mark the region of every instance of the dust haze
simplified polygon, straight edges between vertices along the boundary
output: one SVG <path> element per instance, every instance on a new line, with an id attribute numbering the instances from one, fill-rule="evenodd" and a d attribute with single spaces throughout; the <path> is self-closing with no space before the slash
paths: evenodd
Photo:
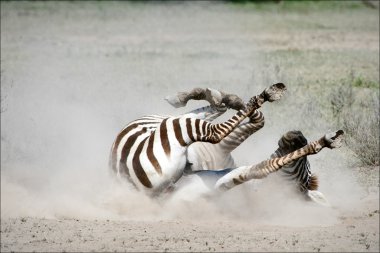
<path id="1" fill-rule="evenodd" d="M 214 200 L 200 198 L 194 203 L 179 199 L 166 201 L 153 200 L 135 191 L 125 182 L 116 182 L 110 177 L 108 158 L 111 145 L 118 132 L 130 121 L 147 114 L 168 114 L 177 115 L 207 104 L 201 101 L 190 101 L 186 108 L 174 109 L 163 98 L 168 95 L 196 87 L 210 87 L 237 94 L 246 100 L 259 93 L 270 84 L 282 82 L 288 85 L 288 91 L 283 100 L 262 106 L 267 121 L 265 127 L 249 139 L 234 152 L 235 161 L 240 165 L 254 164 L 268 158 L 277 147 L 277 141 L 284 132 L 295 129 L 302 130 L 310 142 L 335 128 L 328 122 L 321 122 L 311 128 L 300 123 L 316 117 L 290 105 L 297 99 L 290 78 L 278 68 L 278 63 L 267 62 L 258 52 L 257 46 L 246 31 L 238 30 L 242 23 L 259 21 L 245 13 L 234 16 L 225 5 L 214 4 L 207 14 L 203 10 L 209 3 L 187 4 L 186 10 L 179 4 L 154 5 L 127 3 L 120 9 L 114 2 L 104 9 L 82 2 L 78 8 L 58 2 L 61 8 L 54 9 L 49 2 L 40 11 L 27 8 L 19 3 L 8 3 L 1 8 L 1 110 L 1 217 L 26 217 L 138 220 L 192 219 L 203 220 L 242 220 L 246 222 L 296 226 L 329 225 L 336 223 L 340 213 L 350 209 L 365 195 L 350 170 L 351 158 L 346 146 L 336 150 L 325 150 L 310 158 L 311 168 L 320 178 L 320 190 L 331 203 L 331 207 L 323 207 L 303 200 L 274 175 L 260 181 L 253 181 L 239 187 Z M 192 19 L 187 15 L 191 11 Z"/>

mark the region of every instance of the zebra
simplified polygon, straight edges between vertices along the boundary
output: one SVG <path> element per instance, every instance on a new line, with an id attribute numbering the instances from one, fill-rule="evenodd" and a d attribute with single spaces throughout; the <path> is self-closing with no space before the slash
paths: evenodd
<path id="1" fill-rule="evenodd" d="M 286 86 L 282 83 L 277 83 L 265 89 L 265 90 L 258 95 L 251 98 L 247 104 L 243 105 L 239 104 L 240 108 L 235 115 L 223 123 L 213 124 L 204 119 L 215 117 L 219 112 L 211 113 L 207 111 L 199 111 L 179 116 L 164 116 L 156 115 L 146 116 L 131 122 L 118 134 L 111 148 L 110 161 L 110 165 L 112 169 L 116 174 L 127 178 L 136 188 L 145 192 L 151 195 L 156 195 L 170 188 L 181 178 L 186 167 L 186 153 L 189 146 L 193 143 L 198 141 L 203 142 L 218 143 L 231 133 L 245 118 L 249 117 L 266 102 L 272 102 L 280 99 L 286 90 Z M 228 109 L 212 97 L 214 108 L 218 111 L 222 112 Z M 195 99 L 203 99 L 200 94 L 196 94 Z M 210 93 L 202 93 L 201 95 L 210 96 Z"/>
<path id="2" fill-rule="evenodd" d="M 229 189 L 244 182 L 257 177 L 255 172 L 253 177 L 247 176 L 247 171 L 263 169 L 262 175 L 271 173 L 283 167 L 285 172 L 290 175 L 296 175 L 295 179 L 299 181 L 300 185 L 311 199 L 319 198 L 319 194 L 312 194 L 316 183 L 315 176 L 311 175 L 306 156 L 313 153 L 303 152 L 301 157 L 293 156 L 279 167 L 273 166 L 273 161 L 281 161 L 291 153 L 298 152 L 302 145 L 294 145 L 291 136 L 300 137 L 301 144 L 307 144 L 306 140 L 301 133 L 293 135 L 289 132 L 279 142 L 279 148 L 272 156 L 272 160 L 265 165 L 236 167 L 230 153 L 234 149 L 252 134 L 264 126 L 264 115 L 257 109 L 266 101 L 272 102 L 279 99 L 286 88 L 283 84 L 276 84 L 263 91 L 260 95 L 254 97 L 245 105 L 231 95 L 221 94 L 211 90 L 207 92 L 196 90 L 188 94 L 181 94 L 182 98 L 176 99 L 166 99 L 174 106 L 184 106 L 189 99 L 206 99 L 212 105 L 195 110 L 179 117 L 153 115 L 144 117 L 130 123 L 117 137 L 112 147 L 110 161 L 111 167 L 116 174 L 128 178 L 137 189 L 145 191 L 154 196 L 173 188 L 175 183 L 184 175 L 193 174 L 197 176 L 212 175 L 213 183 L 209 190 L 215 192 Z M 213 125 L 207 122 L 218 117 L 227 110 L 222 101 L 234 109 L 239 110 L 237 114 L 224 123 Z M 174 154 L 175 158 L 174 166 L 168 162 L 168 158 Z M 244 116 L 249 118 L 249 122 L 239 124 Z M 207 138 L 215 132 L 219 139 Z M 291 146 L 281 145 L 291 141 Z M 145 159 L 144 167 L 139 159 Z M 339 132 L 338 137 L 343 133 Z M 217 159 L 222 157 L 226 159 Z"/>

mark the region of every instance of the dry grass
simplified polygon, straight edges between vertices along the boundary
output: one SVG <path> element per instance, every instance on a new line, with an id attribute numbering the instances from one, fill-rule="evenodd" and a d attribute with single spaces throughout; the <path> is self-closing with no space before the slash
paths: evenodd
<path id="1" fill-rule="evenodd" d="M 350 74 L 347 80 L 332 89 L 330 96 L 332 115 L 335 120 L 337 126 L 342 126 L 346 133 L 347 133 L 346 142 L 348 146 L 365 165 L 379 165 L 379 126 L 379 96 L 378 83 L 365 81 L 360 77 L 355 77 L 354 74 Z M 359 84 L 371 83 L 371 88 Z"/>
<path id="2" fill-rule="evenodd" d="M 282 68 L 275 64 L 261 74 L 260 78 L 260 83 L 270 83 L 271 80 L 285 80 L 284 82 L 288 84 L 288 92 L 278 105 L 272 105 L 268 108 L 264 108 L 272 118 L 277 118 L 276 122 L 286 122 L 283 127 L 285 131 L 291 129 L 299 129 L 309 136 L 316 132 L 330 131 L 338 129 L 343 129 L 346 134 L 346 145 L 360 161 L 360 165 L 379 166 L 379 141 L 380 137 L 379 112 L 379 81 L 372 78 L 368 75 L 357 74 L 351 70 L 347 71 L 346 74 L 331 76 L 323 80 L 323 76 L 312 78 L 306 81 L 303 74 L 290 75 Z M 271 127 L 269 117 L 267 127 Z"/>

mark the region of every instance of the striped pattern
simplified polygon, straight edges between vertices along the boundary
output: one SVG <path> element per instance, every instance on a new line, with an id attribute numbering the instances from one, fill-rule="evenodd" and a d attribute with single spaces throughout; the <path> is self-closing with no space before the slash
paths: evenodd
<path id="1" fill-rule="evenodd" d="M 128 178 L 137 188 L 146 190 L 150 189 L 154 191 L 165 189 L 165 186 L 174 184 L 181 177 L 186 165 L 186 152 L 189 145 L 197 141 L 214 143 L 218 143 L 231 133 L 251 112 L 240 110 L 232 118 L 223 123 L 217 124 L 212 124 L 204 120 L 188 114 L 179 117 L 163 116 L 154 115 L 143 117 L 128 124 L 118 135 L 112 147 L 110 161 L 111 169 L 118 175 Z M 219 113 L 206 113 L 199 117 L 213 117 Z M 197 113 L 205 112 L 201 110 Z"/>
<path id="2" fill-rule="evenodd" d="M 187 157 L 186 153 L 189 146 L 195 142 L 206 142 L 214 144 L 219 143 L 238 127 L 241 122 L 247 117 L 251 117 L 250 120 L 263 122 L 262 113 L 255 114 L 257 109 L 261 107 L 263 103 L 267 101 L 271 102 L 279 99 L 286 90 L 285 84 L 279 83 L 273 85 L 266 89 L 259 95 L 252 97 L 244 107 L 240 110 L 231 118 L 225 122 L 217 124 L 211 124 L 207 120 L 215 118 L 222 114 L 228 108 L 222 106 L 211 110 L 207 107 L 199 109 L 179 117 L 163 116 L 147 116 L 132 122 L 123 129 L 118 135 L 111 149 L 110 161 L 110 165 L 112 169 L 116 174 L 127 178 L 139 189 L 145 190 L 149 193 L 157 194 L 157 192 L 164 191 L 172 186 L 183 174 L 186 167 Z M 235 148 L 253 132 L 262 127 L 259 124 L 251 129 L 249 125 L 242 124 L 231 138 L 227 138 L 225 142 L 221 144 L 226 150 Z M 174 100 L 174 104 L 182 106 L 181 101 Z M 192 99 L 202 99 L 197 96 Z"/>
<path id="3" fill-rule="evenodd" d="M 134 165 L 133 167 L 135 175 L 142 183 L 148 187 L 152 187 L 152 186 L 146 174 L 139 163 L 139 157 L 136 155 L 132 157 L 131 154 L 133 150 L 136 150 L 135 154 L 143 149 L 143 144 L 148 139 L 147 155 L 152 161 L 153 166 L 155 167 L 158 173 L 160 173 L 161 169 L 153 154 L 153 143 L 154 139 L 151 135 L 162 122 L 165 118 L 165 116 L 151 115 L 152 116 L 147 116 L 132 122 L 119 133 L 112 147 L 110 161 L 110 168 L 118 175 L 130 178 L 131 173 L 127 166 L 127 157 L 131 158 Z"/>
<path id="4" fill-rule="evenodd" d="M 249 117 L 249 121 L 242 123 L 238 126 L 227 136 L 223 140 L 216 144 L 214 144 L 203 142 L 196 142 L 191 145 L 188 150 L 189 174 L 195 171 L 204 170 L 219 170 L 225 168 L 236 168 L 236 165 L 232 156 L 231 152 L 244 142 L 247 138 L 264 126 L 264 117 L 262 112 L 257 110 Z"/>
<path id="5" fill-rule="evenodd" d="M 241 184 L 252 179 L 259 179 L 263 178 L 267 176 L 271 173 L 275 172 L 281 169 L 285 166 L 293 163 L 299 159 L 308 155 L 318 153 L 322 148 L 326 147 L 326 143 L 324 138 L 321 138 L 320 140 L 312 142 L 308 144 L 301 148 L 289 153 L 284 156 L 273 158 L 269 160 L 264 161 L 256 165 L 250 166 L 245 166 L 237 168 L 217 181 L 215 188 L 221 191 L 229 190 L 237 185 Z M 311 180 L 311 184 L 316 183 Z M 317 180 L 314 177 L 313 180 Z"/>
<path id="6" fill-rule="evenodd" d="M 223 139 L 219 144 L 220 148 L 225 152 L 223 153 L 230 153 L 240 145 L 250 136 L 254 133 L 256 132 L 264 126 L 264 117 L 263 113 L 257 110 L 255 110 L 253 114 L 249 117 L 249 122 L 244 123 L 235 128 L 233 132 Z"/>
<path id="7" fill-rule="evenodd" d="M 310 168 L 310 164 L 307 157 L 302 157 L 294 161 L 289 164 L 283 166 L 281 172 L 283 176 L 290 180 L 296 181 L 298 185 L 301 192 L 305 192 L 308 190 L 318 190 L 318 179 L 316 175 L 312 174 Z M 300 148 L 301 148 L 307 144 L 307 140 L 304 136 L 301 131 L 289 131 L 280 138 L 279 143 L 279 148 L 272 154 L 271 158 L 278 158 L 286 155 Z"/>
<path id="8" fill-rule="evenodd" d="M 322 148 L 324 144 L 320 141 L 315 141 L 313 142 L 312 142 L 300 149 L 298 149 L 284 156 L 278 158 L 274 158 L 263 162 L 257 165 L 256 167 L 256 171 L 252 172 L 251 176 L 255 178 L 262 178 L 282 168 L 283 166 L 288 165 L 300 158 L 311 154 L 315 154 L 319 152 Z"/>
<path id="9" fill-rule="evenodd" d="M 283 166 L 282 170 L 281 171 L 286 178 L 293 181 L 296 181 L 298 185 L 301 192 L 305 192 L 308 190 L 317 190 L 318 188 L 318 179 L 316 175 L 311 173 L 310 166 L 310 164 L 306 157 L 302 157 L 288 165 Z"/>

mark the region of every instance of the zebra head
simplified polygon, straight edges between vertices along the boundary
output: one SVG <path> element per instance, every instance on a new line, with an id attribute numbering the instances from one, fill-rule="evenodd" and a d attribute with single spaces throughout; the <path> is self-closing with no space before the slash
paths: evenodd
<path id="1" fill-rule="evenodd" d="M 292 180 L 296 181 L 299 188 L 301 192 L 306 193 L 309 191 L 313 191 L 318 189 L 318 180 L 317 176 L 311 173 L 310 168 L 310 164 L 306 156 L 305 156 L 283 167 L 282 171 L 284 175 Z M 308 141 L 304 136 L 301 131 L 292 130 L 288 132 L 282 136 L 278 142 L 278 148 L 271 156 L 271 158 L 281 157 L 286 155 L 290 153 L 307 145 Z"/>

